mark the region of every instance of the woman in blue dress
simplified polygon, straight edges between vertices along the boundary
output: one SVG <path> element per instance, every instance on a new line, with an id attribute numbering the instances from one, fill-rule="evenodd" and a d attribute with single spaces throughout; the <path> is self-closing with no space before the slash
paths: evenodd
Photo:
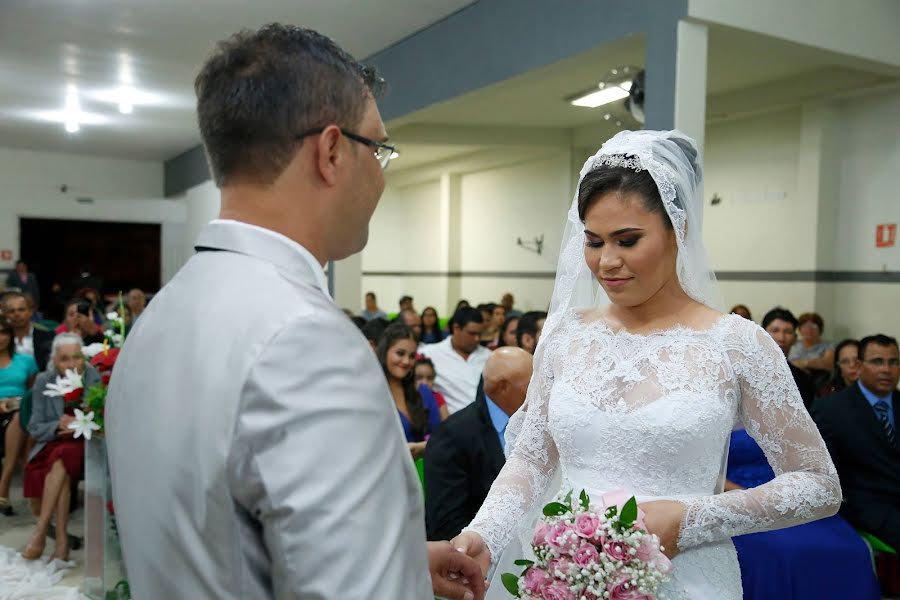
<path id="1" fill-rule="evenodd" d="M 838 514 L 828 518 L 789 528 L 740 536 L 733 538 L 740 566 L 745 600 L 847 600 L 879 600 L 881 596 L 869 549 L 850 524 Z M 744 429 L 732 431 L 728 458 L 726 490 L 756 487 L 773 479 L 774 474 L 762 450 Z"/>
<path id="2" fill-rule="evenodd" d="M 439 409 L 433 392 L 425 385 L 415 386 L 414 368 L 416 359 L 417 343 L 413 329 L 401 323 L 394 323 L 386 329 L 379 342 L 377 349 L 377 357 L 382 366 L 413 458 L 417 459 L 423 456 L 428 438 L 433 430 L 441 421 Z"/>

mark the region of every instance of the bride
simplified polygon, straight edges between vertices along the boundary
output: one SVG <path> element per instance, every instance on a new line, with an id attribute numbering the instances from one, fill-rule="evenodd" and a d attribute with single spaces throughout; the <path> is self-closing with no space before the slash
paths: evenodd
<path id="1" fill-rule="evenodd" d="M 491 565 L 523 557 L 542 499 L 561 489 L 586 490 L 593 499 L 621 487 L 638 498 L 649 531 L 658 535 L 675 568 L 662 594 L 671 599 L 741 598 L 741 576 L 731 536 L 792 526 L 831 515 L 840 507 L 841 491 L 835 469 L 818 431 L 806 411 L 782 352 L 759 326 L 741 317 L 719 313 L 718 286 L 706 260 L 702 239 L 701 167 L 694 141 L 679 132 L 638 131 L 618 133 L 584 164 L 563 240 L 551 309 L 535 359 L 535 371 L 525 404 L 507 428 L 513 449 L 476 518 L 453 542 L 479 561 L 486 573 Z M 777 476 L 770 483 L 751 489 L 722 493 L 729 434 L 740 423 L 762 447 Z"/>

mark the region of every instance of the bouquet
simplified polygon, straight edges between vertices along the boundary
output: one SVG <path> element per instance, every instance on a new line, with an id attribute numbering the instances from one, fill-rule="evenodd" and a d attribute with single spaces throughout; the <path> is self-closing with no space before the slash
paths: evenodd
<path id="1" fill-rule="evenodd" d="M 536 560 L 516 560 L 515 565 L 526 567 L 521 574 L 504 573 L 501 577 L 503 585 L 513 596 L 527 600 L 655 600 L 662 584 L 668 579 L 673 566 L 662 550 L 658 537 L 645 531 L 642 512 L 633 496 L 628 498 L 624 491 L 611 492 L 602 497 L 600 507 L 594 506 L 586 492 L 582 491 L 577 501 L 573 502 L 573 491 L 564 497 L 560 496 L 543 509 L 544 518 L 537 525 L 531 544 Z"/>

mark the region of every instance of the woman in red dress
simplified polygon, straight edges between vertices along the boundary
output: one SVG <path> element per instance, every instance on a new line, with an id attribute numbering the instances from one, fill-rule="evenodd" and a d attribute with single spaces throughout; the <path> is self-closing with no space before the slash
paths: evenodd
<path id="1" fill-rule="evenodd" d="M 51 557 L 67 561 L 69 552 L 67 530 L 72 484 L 80 479 L 84 463 L 84 439 L 73 439 L 74 432 L 67 427 L 74 421 L 74 408 L 80 408 L 82 394 L 76 394 L 77 398 L 47 395 L 48 385 L 64 377 L 68 368 L 82 373 L 85 389 L 101 379 L 94 367 L 86 365 L 82 351 L 82 339 L 75 333 L 62 333 L 54 339 L 51 354 L 52 366 L 36 378 L 32 398 L 32 415 L 27 429 L 37 442 L 30 454 L 24 477 L 24 495 L 31 500 L 32 510 L 39 520 L 22 554 L 25 559 L 36 560 L 42 556 L 51 519 L 56 514 L 56 547 Z"/>

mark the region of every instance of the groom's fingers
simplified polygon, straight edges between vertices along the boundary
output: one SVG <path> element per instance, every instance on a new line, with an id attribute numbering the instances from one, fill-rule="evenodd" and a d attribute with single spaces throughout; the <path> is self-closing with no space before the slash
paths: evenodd
<path id="1" fill-rule="evenodd" d="M 458 574 L 465 586 L 473 592 L 476 599 L 483 598 L 485 588 L 483 575 L 481 566 L 473 559 L 460 552 L 454 552 L 448 558 L 447 568 L 449 572 Z"/>

